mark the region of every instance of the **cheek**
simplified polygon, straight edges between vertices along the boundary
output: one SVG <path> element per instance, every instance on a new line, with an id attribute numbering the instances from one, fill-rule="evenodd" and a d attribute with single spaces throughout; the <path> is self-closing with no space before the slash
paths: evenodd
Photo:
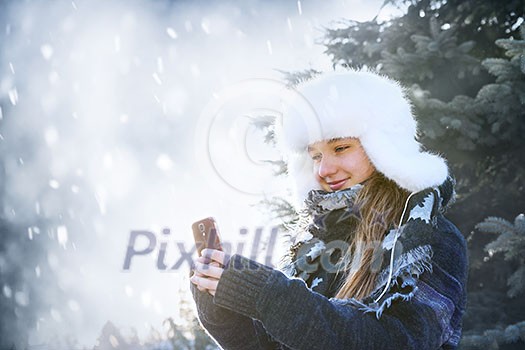
<path id="1" fill-rule="evenodd" d="M 353 173 L 357 174 L 361 174 L 364 176 L 369 176 L 376 170 L 365 154 L 357 154 L 348 162 L 349 166 L 348 169 L 351 169 Z"/>
<path id="2" fill-rule="evenodd" d="M 372 175 L 375 171 L 375 167 L 373 165 L 366 156 L 365 159 L 363 163 L 364 165 L 364 174 L 368 176 L 367 177 Z"/>
<path id="3" fill-rule="evenodd" d="M 375 171 L 375 168 L 371 165 L 370 165 L 367 172 L 366 173 L 367 178 L 371 176 Z"/>

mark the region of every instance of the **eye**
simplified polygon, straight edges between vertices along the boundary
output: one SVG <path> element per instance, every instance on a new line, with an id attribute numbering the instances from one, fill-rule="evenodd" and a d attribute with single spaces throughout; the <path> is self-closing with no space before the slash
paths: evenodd
<path id="1" fill-rule="evenodd" d="M 334 148 L 334 151 L 337 153 L 343 152 L 345 150 L 351 147 L 352 146 L 346 145 L 340 145 L 342 146 L 338 146 Z"/>
<path id="2" fill-rule="evenodd" d="M 312 154 L 310 155 L 312 160 L 316 162 L 320 161 L 322 157 L 323 156 L 319 153 L 314 153 L 316 154 Z"/>

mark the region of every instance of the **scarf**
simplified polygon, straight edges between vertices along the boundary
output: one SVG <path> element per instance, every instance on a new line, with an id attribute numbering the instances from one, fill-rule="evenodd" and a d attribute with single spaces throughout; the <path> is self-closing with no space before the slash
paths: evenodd
<path id="1" fill-rule="evenodd" d="M 418 278 L 424 271 L 432 271 L 432 249 L 430 244 L 437 218 L 452 202 L 454 195 L 454 180 L 449 177 L 442 185 L 411 194 L 407 200 L 400 223 L 399 228 L 388 230 L 378 249 L 373 265 L 379 271 L 372 294 L 361 300 L 351 298 L 340 301 L 353 305 L 366 312 L 375 312 L 377 317 L 396 300 L 409 300 L 414 295 Z M 344 190 L 333 192 L 318 190 L 311 190 L 299 215 L 299 220 L 294 230 L 296 238 L 282 264 L 282 269 L 288 276 L 303 279 L 312 290 L 329 297 L 334 296 L 344 282 L 346 274 L 341 268 L 345 265 L 343 259 L 353 237 L 359 218 L 359 212 L 355 205 L 355 199 L 363 185 L 357 185 Z"/>
<path id="2" fill-rule="evenodd" d="M 334 295 L 339 288 L 341 273 L 338 267 L 348 247 L 348 242 L 352 241 L 359 217 L 359 212 L 355 210 L 354 202 L 363 185 L 356 185 L 348 189 L 334 192 L 328 192 L 321 190 L 313 190 L 309 192 L 303 208 L 299 214 L 299 221 L 293 229 L 295 233 L 295 239 L 283 262 L 282 270 L 289 276 L 303 279 L 311 289 L 324 295 Z"/>

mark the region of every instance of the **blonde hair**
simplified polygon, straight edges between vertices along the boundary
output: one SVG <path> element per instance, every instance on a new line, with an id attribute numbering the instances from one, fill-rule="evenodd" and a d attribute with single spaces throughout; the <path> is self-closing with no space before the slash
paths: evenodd
<path id="1" fill-rule="evenodd" d="M 356 199 L 355 204 L 359 212 L 359 220 L 352 240 L 343 258 L 341 271 L 347 275 L 335 297 L 340 299 L 351 298 L 361 299 L 369 295 L 373 290 L 376 278 L 379 271 L 377 258 L 382 258 L 381 251 L 381 243 L 387 230 L 396 227 L 402 213 L 405 202 L 409 196 L 409 192 L 401 188 L 393 181 L 376 171 L 369 179 L 365 181 Z"/>

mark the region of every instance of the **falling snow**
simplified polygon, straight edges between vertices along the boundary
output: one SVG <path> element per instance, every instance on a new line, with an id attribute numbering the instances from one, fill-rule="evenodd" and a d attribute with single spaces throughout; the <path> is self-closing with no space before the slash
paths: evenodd
<path id="1" fill-rule="evenodd" d="M 109 339 L 110 343 L 113 348 L 117 348 L 119 346 L 119 342 L 117 338 L 113 335 L 110 335 Z"/>
<path id="2" fill-rule="evenodd" d="M 157 73 L 153 73 L 153 75 L 152 76 L 155 81 L 158 85 L 162 85 L 162 82 L 160 78 Z"/>
<path id="3" fill-rule="evenodd" d="M 125 287 L 125 294 L 129 297 L 133 297 L 134 293 L 133 288 L 131 286 L 127 285 Z"/>
<path id="4" fill-rule="evenodd" d="M 29 303 L 29 297 L 27 292 L 23 291 L 17 291 L 14 296 L 15 297 L 15 301 L 18 305 L 23 306 L 27 306 Z"/>
<path id="5" fill-rule="evenodd" d="M 176 39 L 178 36 L 174 29 L 170 27 L 169 26 L 166 30 L 167 34 L 173 39 Z"/>
<path id="6" fill-rule="evenodd" d="M 69 300 L 68 302 L 68 306 L 71 311 L 76 312 L 80 310 L 80 306 L 78 302 L 74 300 Z"/>
<path id="7" fill-rule="evenodd" d="M 167 288 L 151 270 L 122 274 L 119 268 L 121 255 L 126 243 L 123 239 L 130 230 L 149 226 L 153 221 L 160 227 L 173 223 L 178 232 L 183 232 L 194 203 L 180 203 L 190 183 L 195 196 L 207 194 L 194 185 L 207 179 L 193 171 L 193 134 L 206 104 L 220 98 L 218 93 L 224 86 L 249 77 L 281 78 L 275 68 L 290 69 L 310 65 L 331 67 L 329 59 L 322 56 L 322 47 L 312 49 L 317 34 L 305 15 L 313 10 L 303 11 L 301 1 L 278 5 L 263 4 L 230 12 L 189 2 L 188 10 L 156 12 L 139 2 L 99 2 L 98 9 L 92 2 L 66 1 L 37 6 L 38 0 L 26 0 L 16 6 L 21 11 L 4 17 L 12 23 L 0 23 L 5 40 L 0 43 L 3 69 L 0 73 L 0 127 L 2 144 L 16 167 L 5 175 L 11 186 L 6 186 L 7 197 L 17 199 L 5 205 L 6 219 L 20 223 L 17 237 L 28 247 L 27 265 L 21 260 L 16 263 L 16 284 L 0 284 L 1 296 L 17 307 L 33 312 L 35 341 L 44 343 L 47 335 L 58 333 L 66 324 L 74 336 L 83 337 L 82 347 L 92 348 L 102 324 L 114 316 L 109 310 L 124 313 L 133 327 L 146 321 L 148 331 L 174 308 L 172 283 L 187 285 L 175 273 L 170 276 Z M 80 314 L 85 318 L 90 311 L 89 327 L 78 327 Z M 31 299 L 35 285 L 41 288 L 38 298 Z M 327 20 L 340 15 L 340 10 L 324 16 Z M 123 158 L 116 149 L 132 156 Z M 223 210 L 224 202 L 218 202 L 218 211 Z M 154 267 L 157 257 L 149 256 Z M 143 291 L 144 285 L 152 286 L 150 290 Z M 291 52 L 281 48 L 297 47 Z M 216 209 L 210 201 L 209 210 Z M 19 323 L 27 322 L 20 316 Z"/>
<path id="8" fill-rule="evenodd" d="M 96 191 L 95 198 L 97 203 L 99 207 L 99 210 L 102 215 L 106 214 L 106 191 L 101 188 L 100 188 Z"/>
<path id="9" fill-rule="evenodd" d="M 59 136 L 58 131 L 55 127 L 49 127 L 45 129 L 44 133 L 44 137 L 45 141 L 48 146 L 52 146 L 56 144 L 58 140 Z"/>
<path id="10" fill-rule="evenodd" d="M 210 30 L 209 26 L 210 24 L 208 20 L 207 19 L 203 19 L 201 22 L 201 27 L 206 34 L 210 34 Z"/>
<path id="11" fill-rule="evenodd" d="M 9 286 L 5 285 L 4 285 L 2 290 L 5 297 L 7 298 L 11 298 L 12 296 L 12 290 Z"/>
<path id="12" fill-rule="evenodd" d="M 55 179 L 51 179 L 49 182 L 49 186 L 54 189 L 58 189 L 60 187 L 60 183 L 56 180 Z"/>
<path id="13" fill-rule="evenodd" d="M 58 226 L 57 229 L 57 239 L 60 245 L 65 249 L 66 249 L 66 245 L 68 241 L 68 232 L 66 227 L 64 226 Z"/>
<path id="14" fill-rule="evenodd" d="M 51 45 L 47 44 L 45 44 L 41 46 L 40 49 L 42 55 L 45 60 L 50 60 L 53 55 L 54 51 Z"/>
<path id="15" fill-rule="evenodd" d="M 273 53 L 272 46 L 270 40 L 267 40 L 266 42 L 268 51 L 271 56 Z"/>
<path id="16" fill-rule="evenodd" d="M 156 164 L 158 168 L 164 171 L 167 171 L 173 168 L 173 162 L 170 157 L 166 154 L 162 154 L 157 157 Z"/>
<path id="17" fill-rule="evenodd" d="M 13 106 L 17 105 L 18 101 L 18 92 L 16 88 L 12 89 L 10 89 L 8 93 L 9 99 L 11 103 Z"/>

